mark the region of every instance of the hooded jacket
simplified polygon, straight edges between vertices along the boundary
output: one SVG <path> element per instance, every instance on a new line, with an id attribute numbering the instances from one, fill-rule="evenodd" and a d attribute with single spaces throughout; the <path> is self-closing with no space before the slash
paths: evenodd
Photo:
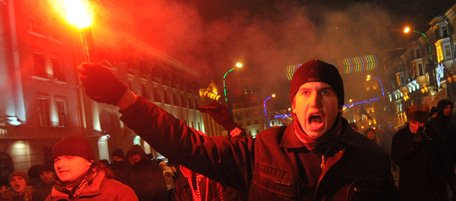
<path id="1" fill-rule="evenodd" d="M 390 170 L 390 161 L 387 154 L 380 147 L 369 141 L 363 136 L 356 133 L 348 127 L 348 122 L 342 118 L 342 128 L 340 136 L 325 153 L 315 157 L 315 161 L 308 164 L 300 159 L 301 154 L 310 152 L 296 137 L 293 126 L 272 128 L 262 132 L 254 139 L 248 137 L 242 138 L 210 137 L 201 135 L 170 114 L 139 96 L 130 107 L 122 112 L 121 120 L 138 134 L 158 151 L 170 159 L 192 170 L 202 174 L 221 183 L 243 191 L 249 191 L 249 200 L 307 200 L 311 198 L 318 200 L 398 200 L 397 193 Z M 317 183 L 307 189 L 305 185 L 309 182 L 304 179 L 309 175 L 315 177 L 314 173 L 308 173 L 308 166 L 317 167 Z"/>
<path id="2" fill-rule="evenodd" d="M 127 161 L 132 154 L 138 154 L 142 157 L 140 161 L 132 165 L 130 164 L 127 171 L 126 177 L 124 181 L 129 186 L 135 191 L 140 201 L 147 201 L 151 200 L 158 201 L 166 201 L 168 197 L 166 184 L 163 175 L 162 170 L 156 160 L 150 160 L 147 156 L 143 149 L 138 145 L 132 145 L 126 154 Z"/>
<path id="3" fill-rule="evenodd" d="M 453 109 L 453 104 L 450 100 L 445 99 L 438 101 L 437 110 L 438 116 L 430 120 L 426 126 L 426 130 L 430 135 L 434 136 L 439 143 L 443 145 L 446 151 L 446 155 L 449 159 L 453 165 L 456 165 L 456 127 L 451 120 L 451 116 L 444 116 L 444 110 L 449 104 Z"/>

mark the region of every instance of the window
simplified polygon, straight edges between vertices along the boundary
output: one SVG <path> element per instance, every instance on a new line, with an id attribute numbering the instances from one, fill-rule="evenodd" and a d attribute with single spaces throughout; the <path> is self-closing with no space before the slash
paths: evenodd
<path id="1" fill-rule="evenodd" d="M 445 45 L 446 60 L 450 59 L 451 57 L 451 52 L 450 45 Z"/>
<path id="2" fill-rule="evenodd" d="M 415 51 L 415 56 L 414 54 L 415 58 L 420 58 L 421 56 L 421 52 L 419 48 L 416 48 Z"/>
<path id="3" fill-rule="evenodd" d="M 53 71 L 53 75 L 54 79 L 61 81 L 65 81 L 65 78 L 63 72 L 61 68 L 61 63 L 60 59 L 56 58 L 51 58 L 51 63 Z"/>
<path id="4" fill-rule="evenodd" d="M 45 55 L 43 54 L 37 53 L 33 53 L 33 71 L 35 76 L 46 78 L 46 66 Z"/>
<path id="5" fill-rule="evenodd" d="M 162 102 L 160 95 L 158 91 L 158 88 L 154 88 L 152 89 L 153 91 L 153 97 L 155 102 Z"/>
<path id="6" fill-rule="evenodd" d="M 418 76 L 420 76 L 424 75 L 423 65 L 420 63 L 418 65 Z"/>
<path id="7" fill-rule="evenodd" d="M 166 93 L 165 91 L 165 104 L 171 104 L 172 94 L 173 93 Z"/>
<path id="8" fill-rule="evenodd" d="M 246 126 L 250 126 L 251 124 L 250 120 L 247 120 L 246 125 Z"/>
<path id="9" fill-rule="evenodd" d="M 43 33 L 43 25 L 42 21 L 36 18 L 30 17 L 29 20 L 29 31 L 42 35 L 43 35 L 44 31 Z"/>
<path id="10" fill-rule="evenodd" d="M 442 38 L 448 37 L 449 35 L 448 31 L 448 27 L 447 26 L 443 26 L 441 27 L 442 33 Z"/>
<path id="11" fill-rule="evenodd" d="M 146 86 L 144 85 L 146 84 L 142 84 L 141 87 L 141 92 L 142 96 L 148 99 L 149 100 L 150 100 L 150 96 Z"/>
<path id="12" fill-rule="evenodd" d="M 184 107 L 188 108 L 189 104 L 188 103 L 188 99 L 186 95 L 184 94 L 186 93 L 182 94 L 182 107 Z"/>
<path id="13" fill-rule="evenodd" d="M 40 126 L 45 127 L 49 127 L 51 126 L 50 111 L 50 104 L 49 97 L 39 96 L 36 99 L 36 103 L 37 111 L 40 123 Z"/>
<path id="14" fill-rule="evenodd" d="M 58 127 L 66 127 L 67 125 L 66 104 L 64 100 L 60 99 L 58 100 L 56 100 L 56 104 L 58 119 Z"/>

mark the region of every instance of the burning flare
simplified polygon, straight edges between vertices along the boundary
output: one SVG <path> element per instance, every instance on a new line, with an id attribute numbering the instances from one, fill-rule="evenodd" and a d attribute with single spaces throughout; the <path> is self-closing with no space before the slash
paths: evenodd
<path id="1" fill-rule="evenodd" d="M 92 22 L 91 18 L 92 18 L 90 10 L 90 6 L 88 2 L 81 0 L 54 0 L 54 4 L 58 12 L 68 20 L 68 22 L 74 25 L 80 29 L 86 28 L 90 26 Z"/>

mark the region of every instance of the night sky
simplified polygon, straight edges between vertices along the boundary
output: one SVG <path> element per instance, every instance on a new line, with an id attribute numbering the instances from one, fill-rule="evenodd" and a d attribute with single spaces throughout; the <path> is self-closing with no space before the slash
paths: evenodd
<path id="1" fill-rule="evenodd" d="M 285 67 L 291 64 L 303 63 L 310 59 L 332 60 L 365 55 L 405 46 L 411 40 L 417 38 L 405 37 L 401 32 L 405 25 L 414 26 L 416 30 L 425 30 L 429 21 L 434 17 L 445 12 L 456 2 L 452 0 L 431 1 L 427 0 L 376 0 L 372 1 L 352 0 L 239 0 L 195 0 L 191 1 L 183 0 L 130 1 L 124 0 L 98 0 L 96 8 L 98 24 L 94 26 L 94 35 L 116 44 L 118 32 L 143 41 L 158 50 L 175 58 L 199 72 L 204 74 L 208 81 L 213 80 L 221 87 L 222 75 L 238 61 L 244 62 L 245 69 L 233 71 L 227 78 L 227 86 L 235 89 L 248 88 L 253 89 L 260 101 L 272 93 L 277 93 L 282 105 L 289 104 L 289 84 L 286 80 Z"/>

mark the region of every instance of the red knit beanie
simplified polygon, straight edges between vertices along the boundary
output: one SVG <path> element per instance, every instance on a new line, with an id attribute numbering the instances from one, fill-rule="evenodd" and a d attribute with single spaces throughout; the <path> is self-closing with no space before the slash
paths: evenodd
<path id="1" fill-rule="evenodd" d="M 26 172 L 24 171 L 15 171 L 9 175 L 9 181 L 11 181 L 12 177 L 16 176 L 20 176 L 25 179 L 27 186 L 29 183 L 29 178 Z"/>
<path id="2" fill-rule="evenodd" d="M 292 103 L 294 98 L 294 97 L 297 92 L 302 85 L 308 82 L 323 82 L 329 84 L 335 92 L 338 98 L 338 102 L 339 108 L 342 108 L 344 101 L 344 88 L 342 79 L 336 67 L 332 65 L 316 59 L 308 61 L 299 67 L 294 74 L 291 81 L 290 94 L 290 99 Z"/>
<path id="3" fill-rule="evenodd" d="M 79 156 L 84 158 L 88 160 L 89 161 L 94 161 L 95 159 L 94 155 L 93 150 L 88 140 L 80 136 L 70 136 L 64 138 L 55 144 L 53 148 L 52 155 L 52 159 L 54 159 L 60 156 L 68 155 L 69 156 Z"/>

